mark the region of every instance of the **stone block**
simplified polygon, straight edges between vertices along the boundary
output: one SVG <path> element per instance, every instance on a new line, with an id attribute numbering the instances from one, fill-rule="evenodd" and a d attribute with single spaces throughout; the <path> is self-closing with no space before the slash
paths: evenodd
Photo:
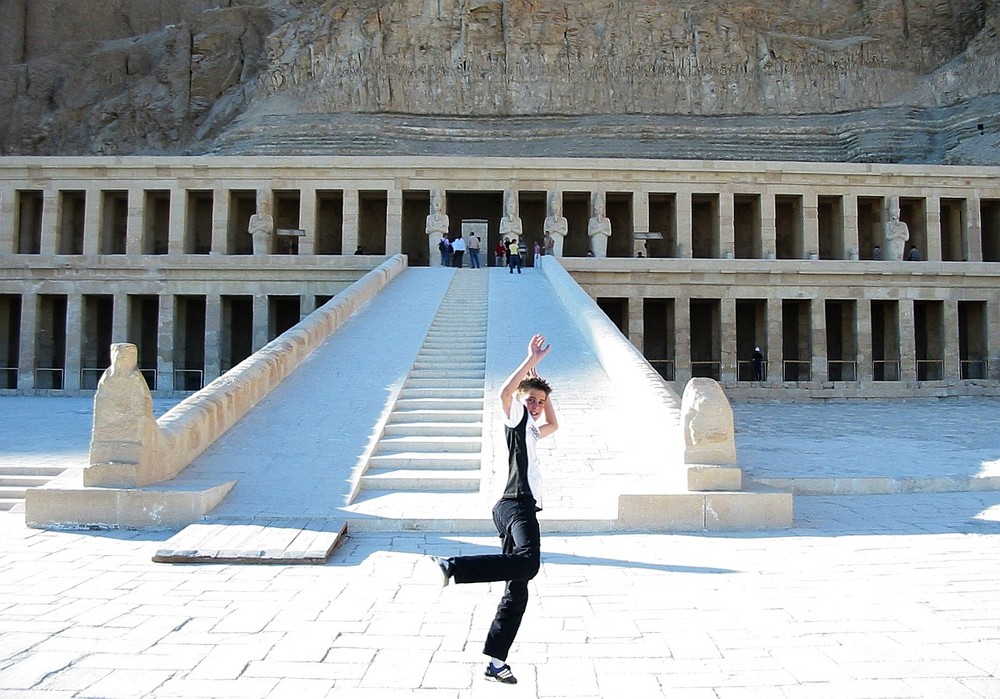
<path id="1" fill-rule="evenodd" d="M 45 486 L 29 489 L 25 498 L 25 523 L 31 528 L 69 528 L 92 527 L 117 529 L 126 528 L 174 529 L 186 526 L 200 519 L 220 503 L 237 481 L 208 485 L 191 485 L 183 488 L 155 489 L 84 487 L 78 469 L 73 472 L 56 479 Z"/>
<path id="2" fill-rule="evenodd" d="M 687 471 L 687 488 L 691 491 L 738 491 L 742 489 L 742 469 L 737 467 L 713 466 L 698 465 L 689 467 Z"/>
<path id="3" fill-rule="evenodd" d="M 736 492 L 714 492 L 705 494 L 705 529 L 711 531 L 760 530 L 789 528 L 793 521 L 793 497 L 791 493 L 767 489 L 763 490 Z"/>
<path id="4" fill-rule="evenodd" d="M 699 531 L 704 529 L 705 504 L 704 495 L 697 493 L 676 493 L 672 494 L 623 494 L 619 496 L 619 507 L 617 523 L 618 528 L 660 531 Z"/>

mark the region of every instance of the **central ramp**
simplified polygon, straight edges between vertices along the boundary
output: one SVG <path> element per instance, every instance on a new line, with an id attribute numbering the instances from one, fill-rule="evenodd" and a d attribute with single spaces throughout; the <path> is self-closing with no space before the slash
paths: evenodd
<path id="1" fill-rule="evenodd" d="M 519 275 L 500 269 L 409 268 L 352 317 L 285 380 L 175 480 L 235 479 L 237 483 L 229 495 L 206 519 L 206 523 L 257 523 L 271 527 L 303 521 L 344 522 L 352 530 L 492 531 L 491 509 L 506 476 L 504 434 L 497 396 L 501 384 L 523 358 L 531 335 L 541 332 L 554 348 L 539 370 L 555 389 L 552 397 L 560 416 L 560 431 L 538 445 L 545 481 L 545 508 L 539 517 L 544 529 L 563 531 L 603 531 L 615 528 L 619 492 L 635 492 L 665 467 L 670 450 L 665 439 L 659 464 L 636 459 L 633 430 L 619 396 L 590 345 L 540 269 L 526 269 Z"/>

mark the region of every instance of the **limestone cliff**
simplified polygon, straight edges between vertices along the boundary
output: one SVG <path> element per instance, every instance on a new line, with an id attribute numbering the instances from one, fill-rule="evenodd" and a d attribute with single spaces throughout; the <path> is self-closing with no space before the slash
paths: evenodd
<path id="1" fill-rule="evenodd" d="M 202 152 L 222 144 L 232 153 L 256 137 L 258 145 L 288 137 L 289 128 L 310 133 L 309 120 L 300 116 L 398 115 L 468 117 L 475 126 L 485 119 L 620 118 L 626 127 L 637 117 L 704 117 L 704 129 L 721 117 L 832 115 L 876 109 L 952 109 L 948 118 L 961 123 L 963 105 L 991 104 L 1000 91 L 1000 4 L 987 0 L 644 0 L 186 0 L 162 4 L 134 0 L 8 0 L 0 5 L 0 153 L 139 153 Z M 967 117 L 992 144 L 1000 127 L 994 115 L 973 113 Z M 911 157 L 949 159 L 947 147 L 927 147 Z M 981 159 L 984 141 L 969 150 Z M 271 118 L 298 114 L 297 122 Z"/>

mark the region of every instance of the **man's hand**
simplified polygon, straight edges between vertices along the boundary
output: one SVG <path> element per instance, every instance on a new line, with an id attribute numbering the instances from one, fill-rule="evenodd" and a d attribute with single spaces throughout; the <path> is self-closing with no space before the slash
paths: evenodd
<path id="1" fill-rule="evenodd" d="M 528 355 L 532 362 L 532 365 L 537 365 L 548 353 L 551 347 L 550 345 L 546 344 L 544 336 L 539 334 L 532 337 L 529 343 L 528 350 Z"/>

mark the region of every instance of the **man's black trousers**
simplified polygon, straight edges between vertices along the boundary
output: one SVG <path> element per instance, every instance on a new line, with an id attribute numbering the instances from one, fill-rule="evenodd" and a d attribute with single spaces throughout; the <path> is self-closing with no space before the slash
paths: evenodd
<path id="1" fill-rule="evenodd" d="M 493 507 L 493 519 L 502 542 L 502 554 L 454 557 L 452 561 L 455 583 L 507 581 L 506 588 L 487 636 L 483 653 L 505 661 L 517 633 L 528 601 L 528 582 L 537 574 L 540 564 L 540 534 L 534 499 L 516 500 L 501 500 Z"/>

